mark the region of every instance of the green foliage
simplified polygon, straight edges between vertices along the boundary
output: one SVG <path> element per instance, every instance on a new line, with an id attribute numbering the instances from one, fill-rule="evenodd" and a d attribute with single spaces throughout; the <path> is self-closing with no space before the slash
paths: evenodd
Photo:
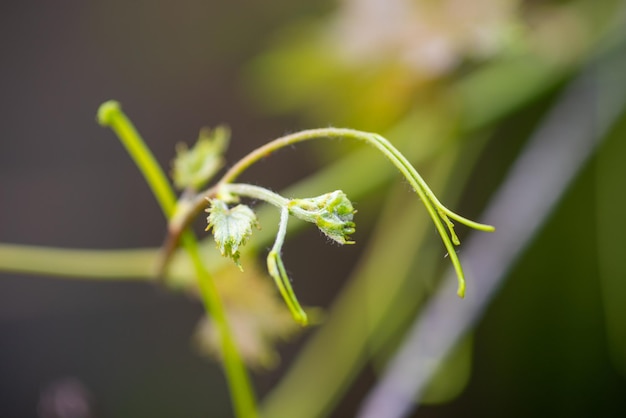
<path id="1" fill-rule="evenodd" d="M 213 236 L 222 255 L 231 258 L 240 269 L 243 270 L 239 261 L 240 257 L 240 247 L 245 245 L 252 233 L 252 228 L 258 225 L 255 213 L 248 206 L 240 204 L 230 209 L 226 203 L 218 199 L 210 199 L 210 207 L 206 211 L 210 214 L 207 218 L 208 225 L 206 230 L 212 229 Z"/>
<path id="2" fill-rule="evenodd" d="M 230 136 L 230 132 L 228 128 L 224 126 L 219 126 L 213 130 L 206 128 L 201 130 L 197 142 L 190 150 L 185 143 L 178 144 L 176 148 L 177 155 L 173 162 L 172 172 L 172 176 L 175 186 L 179 189 L 183 189 L 189 187 L 194 190 L 198 190 L 204 186 L 218 171 L 224 164 L 223 154 L 227 147 Z"/>

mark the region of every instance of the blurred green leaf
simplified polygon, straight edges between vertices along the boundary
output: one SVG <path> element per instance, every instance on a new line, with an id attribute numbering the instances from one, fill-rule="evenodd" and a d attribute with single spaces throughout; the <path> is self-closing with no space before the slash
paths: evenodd
<path id="1" fill-rule="evenodd" d="M 202 188 L 217 172 L 224 164 L 223 154 L 227 147 L 230 136 L 230 132 L 228 128 L 224 126 L 219 126 L 213 130 L 206 128 L 201 130 L 197 142 L 190 150 L 185 143 L 178 144 L 176 148 L 177 155 L 173 162 L 172 177 L 177 188 L 182 189 L 189 187 L 195 190 Z"/>

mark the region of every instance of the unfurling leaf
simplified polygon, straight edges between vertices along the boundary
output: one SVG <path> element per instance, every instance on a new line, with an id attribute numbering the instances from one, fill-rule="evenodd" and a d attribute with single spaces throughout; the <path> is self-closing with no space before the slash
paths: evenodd
<path id="1" fill-rule="evenodd" d="M 225 202 L 217 199 L 210 199 L 210 208 L 206 210 L 209 214 L 207 218 L 208 225 L 206 230 L 212 229 L 213 236 L 222 255 L 233 259 L 237 266 L 242 269 L 239 260 L 240 255 L 239 250 L 241 246 L 245 245 L 252 233 L 252 227 L 257 226 L 257 219 L 255 214 L 250 207 L 240 204 L 230 209 Z"/>
<path id="2" fill-rule="evenodd" d="M 352 244 L 355 242 L 350 240 L 350 235 L 355 232 L 355 225 L 353 218 L 355 211 L 352 204 L 343 191 L 338 190 L 333 192 L 324 194 L 313 198 L 301 199 L 294 199 L 289 202 L 289 211 L 292 215 L 309 222 L 315 223 L 322 232 L 331 239 L 341 244 Z"/>
<path id="3" fill-rule="evenodd" d="M 224 164 L 223 154 L 228 144 L 230 135 L 230 130 L 222 125 L 212 130 L 206 128 L 201 130 L 197 141 L 193 148 L 188 149 L 186 144 L 182 143 L 177 145 L 177 155 L 173 162 L 172 177 L 177 188 L 182 189 L 189 187 L 198 190 L 211 179 Z"/>

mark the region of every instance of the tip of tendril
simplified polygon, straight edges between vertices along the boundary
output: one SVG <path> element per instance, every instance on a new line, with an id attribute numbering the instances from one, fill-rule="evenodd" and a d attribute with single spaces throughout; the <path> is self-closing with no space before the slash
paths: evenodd
<path id="1" fill-rule="evenodd" d="M 458 288 L 457 293 L 458 297 L 462 298 L 463 299 L 465 295 L 465 284 L 464 282 L 460 282 Z"/>
<path id="2" fill-rule="evenodd" d="M 105 126 L 110 125 L 114 114 L 119 112 L 121 108 L 119 102 L 113 100 L 109 100 L 101 104 L 97 112 L 97 120 L 100 125 Z"/>

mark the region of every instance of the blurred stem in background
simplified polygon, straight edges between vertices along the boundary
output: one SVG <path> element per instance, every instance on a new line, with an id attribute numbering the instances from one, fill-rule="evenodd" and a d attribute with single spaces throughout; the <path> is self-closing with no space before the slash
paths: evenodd
<path id="1" fill-rule="evenodd" d="M 623 258 L 626 253 L 626 242 L 623 235 L 626 230 L 626 219 L 623 215 L 626 204 L 626 195 L 619 190 L 626 178 L 626 165 L 623 160 L 626 153 L 626 117 L 622 119 L 613 136 L 614 140 L 610 141 L 600 150 L 597 167 L 597 196 L 598 216 L 596 221 L 598 226 L 598 257 L 606 324 L 606 330 L 610 354 L 615 367 L 626 377 L 626 323 L 624 314 L 626 303 L 626 265 Z"/>
<path id="2" fill-rule="evenodd" d="M 615 368 L 626 377 L 626 322 L 624 318 L 624 308 L 626 304 L 626 265 L 623 258 L 626 253 L 626 242 L 623 237 L 626 226 L 626 218 L 623 214 L 626 203 L 626 195 L 620 191 L 626 177 L 626 165 L 623 160 L 626 155 L 626 116 L 622 115 L 621 119 L 606 142 L 600 149 L 596 167 L 597 219 L 597 253 L 601 283 L 609 351 Z M 626 52 L 626 33 L 624 33 L 615 50 L 622 51 L 613 58 L 610 66 L 605 64 L 597 69 L 597 76 L 601 82 L 598 86 L 598 94 L 606 99 L 598 107 L 598 117 L 604 120 L 610 120 L 623 101 L 626 96 Z"/>

